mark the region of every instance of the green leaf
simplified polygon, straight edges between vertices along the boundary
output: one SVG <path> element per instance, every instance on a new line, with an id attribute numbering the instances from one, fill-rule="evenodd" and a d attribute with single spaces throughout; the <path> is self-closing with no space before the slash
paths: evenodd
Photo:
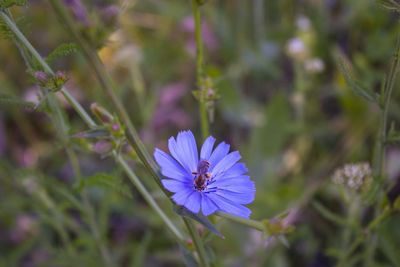
<path id="1" fill-rule="evenodd" d="M 80 49 L 78 45 L 74 43 L 66 43 L 60 45 L 56 48 L 47 56 L 46 61 L 49 65 L 50 64 L 60 57 L 64 57 L 69 55 L 80 51 Z"/>
<path id="2" fill-rule="evenodd" d="M 110 134 L 108 130 L 103 127 L 100 127 L 96 128 L 74 134 L 72 137 L 75 138 L 106 138 L 110 137 Z"/>
<path id="3" fill-rule="evenodd" d="M 198 267 L 198 265 L 191 252 L 180 244 L 179 245 L 179 249 L 183 257 L 183 260 L 186 266 L 189 267 Z"/>
<path id="4" fill-rule="evenodd" d="M 13 35 L 14 36 L 12 31 L 9 28 L 4 21 L 0 19 L 0 35 L 1 35 L 8 39 L 12 39 Z"/>
<path id="5" fill-rule="evenodd" d="M 192 219 L 200 223 L 201 224 L 213 233 L 222 238 L 224 238 L 224 237 L 215 227 L 207 218 L 207 217 L 201 214 L 202 213 L 196 214 L 195 214 L 190 211 L 186 208 L 182 206 L 176 206 L 175 204 L 174 209 L 174 211 L 178 214 L 185 217 Z"/>
<path id="6" fill-rule="evenodd" d="M 7 8 L 11 7 L 15 5 L 20 6 L 26 5 L 27 4 L 27 0 L 0 0 L 0 8 Z"/>
<path id="7" fill-rule="evenodd" d="M 354 79 L 351 71 L 350 64 L 343 55 L 339 54 L 337 57 L 338 62 L 338 66 L 341 72 L 350 88 L 353 92 L 355 94 L 370 102 L 377 103 L 378 101 L 376 94 L 371 91 L 363 86 L 360 82 Z"/>
<path id="8" fill-rule="evenodd" d="M 19 108 L 26 109 L 34 109 L 36 108 L 36 104 L 32 102 L 26 101 L 23 100 L 15 96 L 4 94 L 0 93 L 0 104 L 2 107 L 7 106 L 15 106 Z"/>
<path id="9" fill-rule="evenodd" d="M 399 3 L 394 0 L 381 0 L 379 1 L 378 1 L 381 6 L 391 11 L 395 11 L 400 12 L 400 3 Z"/>
<path id="10" fill-rule="evenodd" d="M 108 174 L 104 173 L 99 173 L 81 180 L 79 184 L 77 185 L 78 189 L 78 190 L 82 190 L 86 187 L 93 186 L 98 186 L 105 189 L 110 190 L 112 190 L 118 193 L 122 196 L 132 199 L 133 199 L 129 186 L 124 183 L 122 179 L 122 178 Z"/>
<path id="11" fill-rule="evenodd" d="M 314 201 L 313 200 L 312 204 L 315 209 L 326 219 L 337 224 L 342 225 L 347 225 L 347 222 L 342 218 L 338 215 L 334 213 L 328 209 L 323 205 L 320 202 Z"/>
<path id="12" fill-rule="evenodd" d="M 132 257 L 132 261 L 130 265 L 132 267 L 136 267 L 145 266 L 145 256 L 152 238 L 152 233 L 148 231 L 147 231 L 142 239 L 139 244 L 139 247 L 135 250 L 133 255 Z"/>

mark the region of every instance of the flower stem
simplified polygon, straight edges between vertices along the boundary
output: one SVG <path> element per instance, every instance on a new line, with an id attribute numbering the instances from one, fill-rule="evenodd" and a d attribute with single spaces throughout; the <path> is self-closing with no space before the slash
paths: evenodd
<path id="1" fill-rule="evenodd" d="M 115 93 L 114 87 L 111 78 L 110 78 L 97 54 L 90 47 L 86 41 L 82 38 L 77 30 L 73 21 L 63 5 L 61 4 L 59 0 L 49 0 L 53 8 L 67 29 L 82 48 L 85 56 L 88 62 L 92 67 L 99 81 L 102 88 L 110 98 L 114 105 L 118 116 L 125 125 L 126 127 L 126 136 L 128 141 L 136 152 L 141 161 L 148 170 L 158 185 L 168 197 L 171 194 L 165 190 L 161 183 L 162 176 L 159 173 L 159 169 L 141 141 L 138 134 L 129 117 L 123 105 Z M 207 117 L 205 117 L 205 122 L 207 122 L 203 128 L 203 135 L 208 136 L 208 126 Z M 165 221 L 166 224 L 172 226 L 169 222 Z M 202 65 L 202 59 L 198 64 Z M 148 205 L 152 205 L 150 201 Z M 205 109 L 205 116 L 207 116 Z M 199 250 L 199 256 L 201 253 Z"/>
<path id="2" fill-rule="evenodd" d="M 184 222 L 188 229 L 194 243 L 196 249 L 198 253 L 199 260 L 202 267 L 207 267 L 209 266 L 206 253 L 204 247 L 204 245 L 196 229 L 194 224 L 190 219 L 184 218 Z"/>
<path id="3" fill-rule="evenodd" d="M 229 214 L 221 211 L 217 211 L 216 214 L 217 215 L 224 218 L 228 219 L 240 224 L 253 228 L 260 231 L 265 231 L 265 226 L 260 222 L 255 220 L 247 219 Z"/>
<path id="4" fill-rule="evenodd" d="M 198 0 L 192 0 L 192 10 L 194 19 L 195 27 L 196 54 L 196 77 L 197 85 L 200 91 L 199 98 L 199 108 L 202 137 L 204 141 L 209 135 L 209 126 L 207 110 L 207 101 L 205 98 L 206 92 L 203 91 L 208 89 L 204 87 L 204 81 L 203 83 L 204 75 L 204 60 L 203 51 L 202 28 L 201 23 L 200 4 Z"/>
<path id="5" fill-rule="evenodd" d="M 154 199 L 151 195 L 146 189 L 139 179 L 131 169 L 121 155 L 117 154 L 114 150 L 113 154 L 116 159 L 117 162 L 122 166 L 132 183 L 136 186 L 137 190 L 141 193 L 143 197 L 147 202 L 153 209 L 163 220 L 177 239 L 178 240 L 183 241 L 184 237 L 182 233 L 175 226 L 172 222 L 161 209 L 157 204 Z"/>
<path id="6" fill-rule="evenodd" d="M 15 35 L 18 40 L 23 44 L 42 67 L 44 70 L 50 74 L 54 74 L 54 72 L 30 43 L 22 33 L 7 15 L 4 11 L 0 11 L 0 15 L 10 29 Z M 91 127 L 96 126 L 94 122 L 79 103 L 63 88 L 60 91 L 71 105 L 85 122 Z"/>
<path id="7" fill-rule="evenodd" d="M 89 45 L 81 36 L 79 32 L 76 28 L 74 22 L 69 14 L 65 9 L 65 8 L 59 0 L 49 0 L 54 10 L 58 15 L 58 17 L 74 39 L 80 46 L 87 61 L 91 66 L 99 82 L 101 87 L 110 98 L 116 110 L 118 116 L 126 127 L 126 133 L 128 141 L 136 152 L 141 161 L 148 170 L 156 182 L 166 195 L 168 194 L 160 183 L 161 176 L 159 174 L 158 168 L 154 161 L 147 151 L 130 119 L 126 110 L 121 102 L 115 93 L 115 89 L 112 81 L 96 52 L 91 49 Z"/>
<path id="8" fill-rule="evenodd" d="M 400 49 L 400 36 L 397 41 L 396 50 L 389 73 L 388 78 L 384 84 L 381 94 L 381 99 L 380 106 L 381 110 L 380 125 L 377 137 L 375 154 L 373 167 L 374 185 L 379 189 L 377 197 L 378 197 L 374 209 L 375 218 L 379 214 L 385 197 L 381 189 L 383 184 L 385 160 L 386 146 L 387 134 L 388 114 L 394 86 L 400 65 L 399 57 Z M 363 266 L 374 266 L 374 257 L 377 244 L 377 233 L 372 233 L 366 238 L 365 242 L 366 246 Z M 374 200 L 376 199 L 374 195 Z"/>
<path id="9" fill-rule="evenodd" d="M 112 258 L 109 250 L 106 243 L 105 244 L 102 238 L 96 220 L 95 212 L 93 207 L 90 202 L 86 191 L 82 191 L 81 196 L 83 204 L 83 209 L 88 220 L 88 224 L 101 256 L 107 267 L 111 267 L 115 266 L 114 262 Z M 81 171 L 79 162 L 75 152 L 67 146 L 66 150 L 73 170 L 75 175 L 79 180 L 82 179 Z"/>
<path id="10" fill-rule="evenodd" d="M 7 25 L 12 31 L 16 36 L 21 43 L 30 51 L 32 55 L 40 64 L 46 71 L 50 73 L 54 73 L 54 72 L 43 59 L 35 49 L 15 25 L 13 21 L 2 11 L 0 11 L 0 17 L 5 21 Z M 77 112 L 88 126 L 91 128 L 98 126 L 91 117 L 75 99 L 75 98 L 66 91 L 64 87 L 60 90 L 71 105 Z M 134 175 L 133 171 L 127 172 L 127 167 L 129 168 L 126 162 L 123 158 L 116 158 L 118 163 L 123 167 L 128 176 L 132 173 Z M 178 230 L 170 228 L 172 223 L 165 214 L 162 216 L 157 212 L 160 215 L 164 222 L 170 229 L 174 233 Z M 174 234 L 174 235 L 179 241 L 183 241 L 183 235 L 181 234 L 178 236 Z M 153 203 L 149 206 L 153 207 L 157 206 L 158 210 L 162 211 L 153 199 Z M 147 200 L 149 198 L 144 198 Z"/>

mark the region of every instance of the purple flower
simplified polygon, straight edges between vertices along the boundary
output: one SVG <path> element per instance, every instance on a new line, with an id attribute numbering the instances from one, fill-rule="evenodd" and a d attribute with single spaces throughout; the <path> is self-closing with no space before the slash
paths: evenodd
<path id="1" fill-rule="evenodd" d="M 183 131 L 178 134 L 177 138 L 171 137 L 168 142 L 168 146 L 172 157 L 166 153 L 156 148 L 154 154 L 155 159 L 161 168 L 161 173 L 167 178 L 162 180 L 162 183 L 167 190 L 173 193 L 172 199 L 177 204 L 185 207 L 194 213 L 202 212 L 206 216 L 218 211 L 223 211 L 235 215 L 248 218 L 252 212 L 242 204 L 250 204 L 254 200 L 255 192 L 255 186 L 253 181 L 251 181 L 249 176 L 245 175 L 248 171 L 244 163 L 237 162 L 242 158 L 237 150 L 229 153 L 230 146 L 223 141 L 213 150 L 216 139 L 211 136 L 207 138 L 202 146 L 199 159 L 197 147 L 193 134 L 189 131 Z"/>

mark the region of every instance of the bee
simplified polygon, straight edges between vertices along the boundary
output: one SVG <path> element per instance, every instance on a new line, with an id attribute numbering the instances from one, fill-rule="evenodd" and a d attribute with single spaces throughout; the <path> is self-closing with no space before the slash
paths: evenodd
<path id="1" fill-rule="evenodd" d="M 202 191 L 206 188 L 207 184 L 207 181 L 211 178 L 211 174 L 208 171 L 208 170 L 210 166 L 210 162 L 206 160 L 201 160 L 198 164 L 197 171 L 192 172 L 192 173 L 195 177 L 194 182 L 194 186 L 196 190 Z"/>

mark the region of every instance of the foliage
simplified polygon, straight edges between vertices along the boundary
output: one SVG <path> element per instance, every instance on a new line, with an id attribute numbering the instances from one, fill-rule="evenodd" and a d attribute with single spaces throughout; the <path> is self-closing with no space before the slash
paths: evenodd
<path id="1" fill-rule="evenodd" d="M 398 266 L 400 192 L 399 93 L 397 80 L 399 44 L 398 0 L 312 1 L 147 1 L 116 2 L 104 1 L 47 1 L 0 0 L 0 59 L 0 174 L 0 266 L 347 266 Z M 161 174 L 151 155 L 156 146 L 166 151 L 168 136 L 175 136 L 178 131 L 191 129 L 200 144 L 209 127 L 210 134 L 233 145 L 231 150 L 239 150 L 256 186 L 256 200 L 248 207 L 252 210 L 251 221 L 220 213 L 207 217 L 174 205 L 161 185 Z M 362 162 L 372 172 L 367 174 L 355 162 Z"/>

